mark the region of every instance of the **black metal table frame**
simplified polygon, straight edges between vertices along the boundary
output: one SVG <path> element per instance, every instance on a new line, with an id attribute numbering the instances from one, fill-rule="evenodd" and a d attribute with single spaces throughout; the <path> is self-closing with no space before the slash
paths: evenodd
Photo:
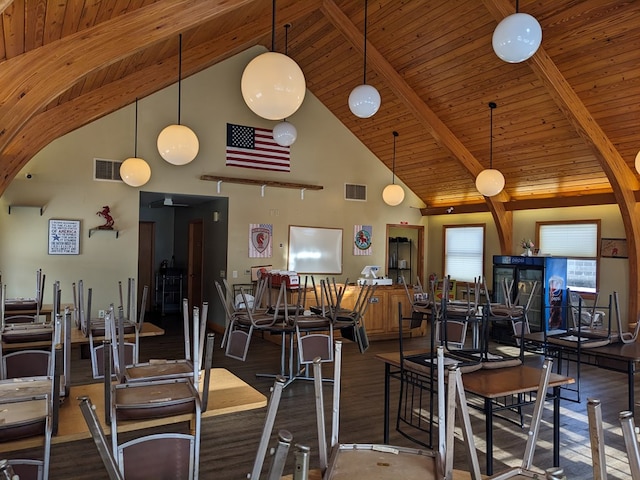
<path id="1" fill-rule="evenodd" d="M 486 475 L 493 475 L 493 417 L 495 413 L 518 406 L 529 405 L 533 404 L 535 400 L 506 405 L 496 402 L 492 398 L 481 396 L 474 392 L 467 392 L 483 399 L 483 411 L 485 415 L 486 435 L 486 443 L 487 447 L 486 458 Z M 384 388 L 384 415 L 383 444 L 389 444 L 389 425 L 390 415 L 389 411 L 390 393 L 390 378 L 400 379 L 400 367 L 392 368 L 392 364 L 384 360 L 385 369 Z M 547 398 L 552 397 L 553 401 L 553 466 L 559 466 L 560 460 L 559 448 L 560 442 L 560 387 L 556 386 L 551 389 L 553 393 Z"/>

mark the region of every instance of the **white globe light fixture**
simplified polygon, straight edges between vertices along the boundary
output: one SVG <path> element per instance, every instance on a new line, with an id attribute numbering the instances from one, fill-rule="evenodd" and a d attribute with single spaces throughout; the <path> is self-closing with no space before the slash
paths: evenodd
<path id="1" fill-rule="evenodd" d="M 144 159 L 137 157 L 137 143 L 138 121 L 138 100 L 136 97 L 135 106 L 135 121 L 134 156 L 126 159 L 121 165 L 119 172 L 123 182 L 132 187 L 138 187 L 147 183 L 151 176 L 151 170 L 149 165 Z"/>
<path id="2" fill-rule="evenodd" d="M 396 206 L 400 204 L 404 199 L 405 195 L 403 188 L 399 185 L 395 184 L 395 169 L 396 147 L 396 139 L 398 135 L 398 131 L 393 131 L 394 140 L 393 141 L 393 152 L 392 175 L 392 183 L 386 186 L 382 193 L 383 200 L 387 205 L 392 206 Z"/>
<path id="3" fill-rule="evenodd" d="M 241 81 L 241 89 L 243 98 L 248 107 L 260 117 L 271 120 L 277 120 L 289 117 L 296 112 L 303 102 L 306 90 L 306 83 L 303 72 L 293 59 L 283 54 L 275 52 L 266 52 L 253 59 L 245 68 Z"/>
<path id="4" fill-rule="evenodd" d="M 538 21 L 531 15 L 524 13 L 518 13 L 518 2 L 516 2 L 516 13 L 505 17 L 498 25 L 494 31 L 492 39 L 492 44 L 494 51 L 499 58 L 506 62 L 513 63 L 523 62 L 533 56 L 540 46 L 542 39 L 542 30 Z"/>
<path id="5" fill-rule="evenodd" d="M 505 183 L 504 177 L 500 171 L 495 169 L 485 169 L 477 176 L 475 182 L 477 190 L 483 195 L 489 197 L 497 195 L 503 190 Z"/>
<path id="6" fill-rule="evenodd" d="M 136 157 L 129 157 L 120 165 L 120 175 L 123 181 L 128 185 L 132 187 L 139 187 L 147 183 L 151 176 L 151 170 L 149 164 L 143 159 Z"/>
<path id="7" fill-rule="evenodd" d="M 640 173 L 640 151 L 639 151 L 635 158 L 635 167 L 637 172 Z"/>
<path id="8" fill-rule="evenodd" d="M 365 84 L 357 86 L 353 89 L 349 96 L 349 108 L 353 114 L 360 118 L 368 118 L 374 115 L 379 110 L 381 103 L 381 98 L 379 93 L 376 88 L 370 85 Z"/>
<path id="9" fill-rule="evenodd" d="M 290 146 L 296 141 L 297 137 L 297 130 L 294 125 L 289 122 L 285 120 L 275 125 L 273 129 L 272 133 L 274 140 L 278 145 L 285 146 Z"/>
<path id="10" fill-rule="evenodd" d="M 396 184 L 388 184 L 384 189 L 382 193 L 383 201 L 390 206 L 396 206 L 400 204 L 404 200 L 405 194 L 404 190 L 400 185 Z"/>
<path id="11" fill-rule="evenodd" d="M 174 165 L 184 165 L 190 163 L 197 156 L 199 149 L 199 141 L 195 133 L 188 127 L 178 124 L 174 124 L 166 127 L 160 132 L 157 141 L 158 150 L 163 159 Z"/>
<path id="12" fill-rule="evenodd" d="M 178 123 L 165 127 L 160 133 L 157 139 L 157 148 L 162 158 L 173 165 L 184 165 L 189 163 L 194 160 L 198 153 L 199 149 L 199 142 L 196 135 L 190 128 L 180 124 L 181 106 L 181 76 L 182 54 L 182 34 L 179 35 L 179 58 L 178 81 Z"/>
<path id="13" fill-rule="evenodd" d="M 493 111 L 497 106 L 495 102 L 490 102 L 489 105 L 491 114 L 490 133 L 490 168 L 480 172 L 476 178 L 475 183 L 477 189 L 483 196 L 490 197 L 498 194 L 504 189 L 505 181 L 503 174 L 498 170 L 493 168 L 492 164 L 493 138 L 492 132 L 493 126 Z"/>
<path id="14" fill-rule="evenodd" d="M 367 0 L 365 0 L 364 13 L 364 56 L 363 83 L 353 89 L 349 96 L 348 103 L 350 109 L 353 114 L 360 118 L 368 118 L 374 115 L 379 110 L 381 103 L 381 98 L 377 89 L 366 82 L 366 77 L 367 69 L 366 65 L 367 53 Z"/>

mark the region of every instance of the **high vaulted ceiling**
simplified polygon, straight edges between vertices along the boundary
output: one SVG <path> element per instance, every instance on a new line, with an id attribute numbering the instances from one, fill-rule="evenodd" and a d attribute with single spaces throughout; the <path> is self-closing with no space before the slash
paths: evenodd
<path id="1" fill-rule="evenodd" d="M 640 0 L 520 0 L 518 10 L 536 16 L 543 29 L 543 45 L 532 59 L 519 64 L 504 63 L 491 48 L 491 36 L 500 19 L 515 12 L 515 2 L 501 0 L 368 0 L 367 82 L 378 89 L 383 99 L 380 111 L 370 119 L 356 118 L 347 107 L 348 94 L 363 80 L 364 0 L 277 0 L 276 50 L 284 51 L 285 24 L 289 22 L 288 54 L 303 68 L 309 90 L 382 161 L 391 168 L 394 130 L 398 131 L 396 173 L 425 203 L 424 214 L 441 213 L 453 205 L 457 212 L 489 210 L 495 215 L 518 208 L 624 202 L 633 207 L 639 182 L 633 163 L 640 146 Z M 189 76 L 256 44 L 271 48 L 272 0 L 76 0 L 72 1 L 0 0 L 3 10 L 0 37 L 0 169 L 0 194 L 29 158 L 54 139 L 177 81 L 178 34 L 183 33 L 182 74 Z M 487 200 L 475 190 L 474 177 L 490 164 L 490 101 L 498 103 L 493 115 L 493 166 L 506 176 L 505 192 Z"/>

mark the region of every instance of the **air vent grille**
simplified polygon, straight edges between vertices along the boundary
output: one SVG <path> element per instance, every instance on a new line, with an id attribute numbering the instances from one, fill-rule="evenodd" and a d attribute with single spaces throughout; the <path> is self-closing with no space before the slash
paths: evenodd
<path id="1" fill-rule="evenodd" d="M 362 201 L 367 201 L 367 186 L 365 185 L 349 184 L 345 184 L 345 200 Z"/>
<path id="2" fill-rule="evenodd" d="M 101 181 L 122 181 L 120 174 L 120 166 L 124 163 L 120 161 L 110 160 L 106 159 L 94 158 L 94 180 Z"/>

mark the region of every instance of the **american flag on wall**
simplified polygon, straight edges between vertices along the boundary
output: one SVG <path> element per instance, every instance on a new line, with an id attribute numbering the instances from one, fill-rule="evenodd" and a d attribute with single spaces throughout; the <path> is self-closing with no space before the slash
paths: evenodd
<path id="1" fill-rule="evenodd" d="M 353 256 L 361 256 L 372 255 L 372 226 L 354 225 L 354 243 Z"/>
<path id="2" fill-rule="evenodd" d="M 249 224 L 249 258 L 270 258 L 272 255 L 272 234 L 273 228 L 272 224 Z"/>
<path id="3" fill-rule="evenodd" d="M 286 172 L 290 172 L 290 147 L 280 146 L 273 139 L 272 130 L 231 124 L 227 124 L 226 165 L 238 167 Z"/>

